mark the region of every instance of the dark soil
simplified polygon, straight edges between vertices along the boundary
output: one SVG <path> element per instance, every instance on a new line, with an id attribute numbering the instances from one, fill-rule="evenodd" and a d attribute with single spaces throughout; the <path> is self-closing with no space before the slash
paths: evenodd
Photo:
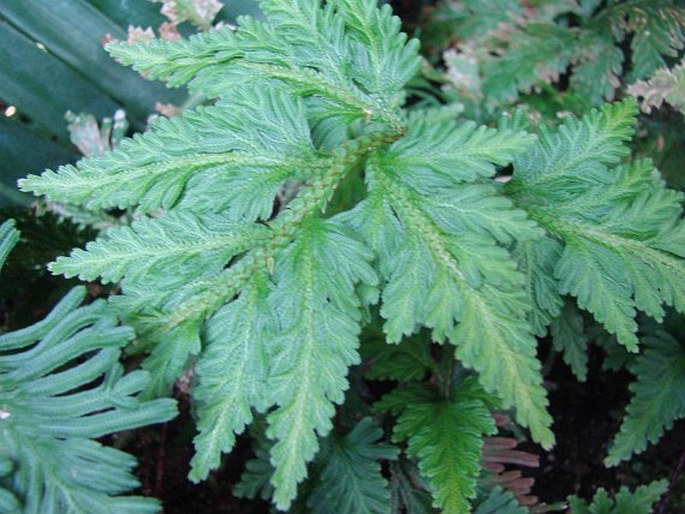
<path id="1" fill-rule="evenodd" d="M 685 470 L 678 470 L 685 462 L 685 420 L 678 421 L 662 438 L 657 445 L 652 445 L 642 454 L 634 458 L 632 463 L 625 463 L 613 468 L 606 468 L 603 463 L 609 443 L 618 431 L 623 413 L 630 396 L 628 386 L 633 379 L 632 375 L 626 371 L 608 372 L 602 369 L 602 350 L 591 345 L 588 378 L 585 383 L 579 382 L 560 358 L 556 358 L 548 376 L 548 386 L 550 393 L 550 411 L 554 418 L 553 430 L 557 438 L 557 444 L 550 453 L 542 454 L 534 491 L 541 501 L 550 502 L 559 501 L 572 493 L 589 500 L 600 486 L 613 493 L 624 485 L 633 488 L 657 479 L 671 478 L 671 487 L 664 502 L 656 507 L 655 512 L 661 514 L 685 512 Z"/>

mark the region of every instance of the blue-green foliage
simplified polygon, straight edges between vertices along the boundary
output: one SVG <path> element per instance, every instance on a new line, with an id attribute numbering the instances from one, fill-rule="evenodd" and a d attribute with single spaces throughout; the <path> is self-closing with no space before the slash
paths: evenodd
<path id="1" fill-rule="evenodd" d="M 663 304 L 674 306 L 680 312 L 685 311 L 685 226 L 682 222 L 682 194 L 667 188 L 649 161 L 643 160 L 620 164 L 629 151 L 625 143 L 631 136 L 636 113 L 636 102 L 624 101 L 593 111 L 580 121 L 571 118 L 556 131 L 542 128 L 540 142 L 528 152 L 514 160 L 514 176 L 505 189 L 516 203 L 546 230 L 548 241 L 537 250 L 549 252 L 549 257 L 538 258 L 529 275 L 538 318 L 550 318 L 559 314 L 561 304 L 551 300 L 555 295 L 568 294 L 576 297 L 578 305 L 589 312 L 630 351 L 638 351 L 636 314 L 639 309 L 660 321 L 664 315 Z"/>
<path id="2" fill-rule="evenodd" d="M 569 496 L 570 513 L 575 514 L 651 514 L 653 506 L 667 490 L 668 484 L 667 480 L 660 480 L 638 487 L 631 493 L 627 487 L 621 487 L 617 494 L 612 499 L 604 488 L 600 488 L 595 494 L 590 505 L 576 496 Z"/>
<path id="3" fill-rule="evenodd" d="M 433 498 L 433 506 L 446 513 L 455 514 L 470 511 L 470 502 L 476 495 L 476 480 L 480 473 L 480 462 L 484 436 L 496 433 L 494 421 L 490 414 L 493 400 L 470 378 L 465 378 L 455 386 L 447 397 L 440 395 L 436 390 L 419 383 L 413 383 L 397 389 L 385 396 L 374 406 L 377 410 L 390 412 L 398 417 L 392 437 L 395 442 L 407 442 L 407 455 L 417 459 L 419 472 L 426 481 Z"/>
<path id="4" fill-rule="evenodd" d="M 660 320 L 664 303 L 685 310 L 685 225 L 681 222 L 680 195 L 665 188 L 648 161 L 626 162 L 637 107 L 631 102 L 616 103 L 538 134 L 530 134 L 517 118 L 495 129 L 457 120 L 453 109 L 406 112 L 405 85 L 421 68 L 415 40 L 408 41 L 388 6 L 378 9 L 374 0 L 262 0 L 265 21 L 241 18 L 237 30 L 215 30 L 180 41 L 109 45 L 108 50 L 125 64 L 174 87 L 185 84 L 214 103 L 155 123 L 146 134 L 123 141 L 116 151 L 20 181 L 23 190 L 91 209 L 131 208 L 135 222 L 115 229 L 50 265 L 54 273 L 120 282 L 123 293 L 110 301 L 122 317 L 133 325 L 149 355 L 142 365 L 154 375 L 146 394 L 164 394 L 184 371 L 195 364 L 198 379 L 193 388 L 199 430 L 190 478 L 203 480 L 259 412 L 265 417 L 269 464 L 252 468 L 261 483 L 245 492 L 266 491 L 279 510 L 291 507 L 345 395 L 349 367 L 360 363 L 359 334 L 378 303 L 385 342 L 395 344 L 422 331 L 454 353 L 463 373 L 474 372 L 480 393 L 456 392 L 447 368 L 440 393 L 418 384 L 404 385 L 382 403 L 398 417 L 395 440 L 405 441 L 433 495 L 433 504 L 450 512 L 465 512 L 474 495 L 483 435 L 495 431 L 490 412 L 493 396 L 547 449 L 555 442 L 534 338 L 550 328 L 564 354 L 581 378 L 586 370 L 578 317 L 565 325 L 558 320 L 569 294 L 632 351 L 637 350 L 635 315 L 638 309 Z M 403 368 L 416 380 L 427 372 L 439 375 L 420 339 L 399 344 L 404 366 L 378 368 L 378 377 L 398 379 Z M 345 203 L 337 194 L 350 178 L 364 191 Z M 360 429 L 348 442 L 364 454 L 371 432 Z M 276 201 L 278 188 L 287 182 L 297 193 L 291 201 Z M 511 163 L 514 178 L 505 186 L 492 179 Z M 533 84 L 523 76 L 521 84 L 502 84 L 504 96 Z M 353 489 L 359 476 L 337 485 Z M 377 507 L 383 500 L 372 495 L 366 499 Z M 378 468 L 368 461 L 361 468 Z"/>
<path id="5" fill-rule="evenodd" d="M 364 418 L 343 438 L 333 438 L 332 444 L 316 483 L 306 502 L 315 514 L 326 514 L 332 510 L 341 514 L 382 514 L 390 512 L 390 493 L 387 480 L 383 477 L 379 461 L 388 461 L 397 459 L 398 449 L 392 446 L 375 444 L 383 435 L 383 430 L 373 424 L 371 418 Z"/>
<path id="6" fill-rule="evenodd" d="M 133 457 L 121 451 L 101 445 L 95 439 L 116 432 L 168 420 L 176 414 L 175 402 L 169 398 L 145 402 L 136 397 L 150 379 L 147 372 L 138 370 L 125 375 L 118 361 L 121 350 L 134 336 L 130 327 L 119 326 L 104 302 L 99 301 L 79 308 L 85 296 L 85 288 L 77 287 L 67 294 L 45 319 L 29 327 L 0 336 L 0 511 L 8 513 L 29 513 L 156 512 L 160 509 L 155 499 L 122 495 L 140 485 L 130 471 L 137 464 Z M 0 226 L 0 264 L 19 235 L 9 221 Z"/>
<path id="7" fill-rule="evenodd" d="M 607 465 L 615 465 L 646 449 L 648 443 L 656 443 L 662 435 L 664 431 L 671 428 L 675 420 L 685 417 L 685 349 L 682 344 L 663 330 L 642 339 L 644 350 L 629 364 L 629 369 L 637 378 L 629 387 L 633 394 L 619 431 L 610 447 L 606 461 Z"/>
<path id="8" fill-rule="evenodd" d="M 476 514 L 527 514 L 529 511 L 524 507 L 519 505 L 512 493 L 497 486 L 489 492 L 488 496 L 481 501 L 474 512 Z"/>
<path id="9" fill-rule="evenodd" d="M 564 95 L 549 94 L 556 101 L 575 109 L 599 105 L 604 101 L 613 99 L 623 79 L 629 83 L 649 76 L 682 50 L 685 42 L 685 9 L 674 0 L 638 0 L 601 2 L 549 1 L 532 3 L 521 0 L 492 1 L 474 0 L 455 2 L 444 0 L 439 3 L 436 15 L 430 18 L 426 31 L 430 40 L 431 33 L 439 38 L 435 43 L 444 50 L 446 40 L 455 42 L 455 48 L 446 53 L 448 90 L 456 94 L 456 99 L 468 106 L 481 105 L 490 110 L 505 109 L 524 95 L 545 90 L 550 93 L 548 84 L 556 82 L 565 74 L 569 82 Z"/>
<path id="10" fill-rule="evenodd" d="M 388 444 L 377 444 L 383 436 L 383 430 L 369 418 L 363 418 L 344 436 L 331 435 L 322 441 L 322 448 L 312 465 L 313 472 L 300 489 L 300 500 L 294 507 L 294 512 L 309 512 L 324 514 L 334 511 L 343 514 L 382 514 L 391 512 L 389 485 L 382 472 L 380 461 L 394 461 L 398 454 L 398 449 Z M 241 497 L 271 499 L 274 492 L 269 480 L 274 472 L 274 466 L 269 463 L 269 455 L 262 446 L 256 450 L 256 458 L 249 461 L 234 493 Z"/>

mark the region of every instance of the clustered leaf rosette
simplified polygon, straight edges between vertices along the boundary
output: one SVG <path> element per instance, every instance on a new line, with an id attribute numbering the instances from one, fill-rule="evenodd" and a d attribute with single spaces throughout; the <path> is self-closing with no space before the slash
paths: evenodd
<path id="1" fill-rule="evenodd" d="M 22 190 L 92 209 L 134 209 L 136 222 L 113 230 L 50 266 L 55 273 L 122 284 L 122 294 L 110 300 L 151 351 L 144 364 L 154 377 L 148 393 L 162 395 L 189 366 L 195 364 L 198 380 L 193 390 L 199 429 L 190 478 L 199 481 L 218 465 L 257 412 L 266 414 L 274 504 L 287 510 L 332 423 L 336 405 L 344 402 L 349 367 L 359 363 L 359 335 L 371 305 L 379 304 L 387 343 L 396 344 L 425 326 L 434 341 L 451 343 L 460 364 L 476 372 L 481 388 L 497 397 L 546 449 L 555 442 L 534 339 L 560 314 L 564 295 L 571 295 L 629 349 L 637 349 L 635 316 L 638 309 L 661 318 L 663 303 L 685 309 L 684 234 L 678 194 L 666 189 L 647 161 L 621 165 L 637 111 L 634 102 L 617 103 L 536 136 L 503 123 L 498 130 L 456 120 L 452 109 L 412 111 L 405 107 L 405 86 L 421 67 L 417 43 L 400 32 L 400 20 L 371 0 L 263 0 L 264 21 L 241 17 L 237 31 L 225 29 L 199 34 L 182 41 L 108 45 L 109 53 L 138 71 L 214 100 L 214 104 L 154 122 L 149 131 L 122 142 L 117 150 L 21 180 Z M 452 421 L 472 412 L 479 437 L 465 443 L 471 463 L 491 428 L 480 405 L 455 404 L 437 413 L 416 406 L 401 416 L 398 428 L 438 418 L 431 431 L 408 438 L 409 453 L 422 459 Z M 293 200 L 274 210 L 274 199 L 285 180 L 300 185 Z M 347 205 L 338 192 L 349 179 L 363 184 L 364 193 Z M 441 477 L 434 482 L 436 504 L 464 505 L 461 496 L 447 498 Z M 513 179 L 505 186 L 494 180 L 499 168 L 513 163 Z M 471 483 L 472 471 L 448 477 L 451 484 Z M 424 472 L 431 481 L 442 462 L 425 462 Z"/>

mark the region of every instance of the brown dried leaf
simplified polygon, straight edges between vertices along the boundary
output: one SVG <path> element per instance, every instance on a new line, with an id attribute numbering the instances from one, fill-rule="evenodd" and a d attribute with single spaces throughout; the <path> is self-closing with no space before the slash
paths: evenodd
<path id="1" fill-rule="evenodd" d="M 129 24 L 127 32 L 127 43 L 130 44 L 142 42 L 146 43 L 151 41 L 155 39 L 155 35 L 152 28 L 148 27 L 144 29 L 141 27 L 136 27 Z"/>
<path id="2" fill-rule="evenodd" d="M 660 108 L 665 101 L 685 115 L 685 59 L 679 64 L 672 69 L 664 68 L 659 69 L 649 80 L 643 81 L 638 81 L 628 88 L 628 93 L 634 96 L 640 100 L 641 107 L 644 112 L 650 113 L 653 108 Z"/>

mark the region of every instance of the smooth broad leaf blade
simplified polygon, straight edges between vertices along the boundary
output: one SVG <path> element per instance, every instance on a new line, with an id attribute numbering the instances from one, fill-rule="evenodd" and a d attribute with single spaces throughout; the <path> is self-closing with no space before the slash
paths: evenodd
<path id="1" fill-rule="evenodd" d="M 269 402 L 278 406 L 268 417 L 267 437 L 277 440 L 271 451 L 271 461 L 275 468 L 271 481 L 275 487 L 274 501 L 278 508 L 286 509 L 297 494 L 297 485 L 307 474 L 306 463 L 312 459 L 318 449 L 317 435 L 326 435 L 332 427 L 331 419 L 335 412 L 334 405 L 342 403 L 348 384 L 346 377 L 349 366 L 360 362 L 358 351 L 361 316 L 360 302 L 355 292 L 356 283 L 362 282 L 374 286 L 378 280 L 370 265 L 371 253 L 334 219 L 327 221 L 312 219 L 303 226 L 295 242 L 290 245 L 276 264 L 274 274 L 275 288 L 269 297 L 276 325 L 269 355 L 271 364 L 268 378 Z"/>
<path id="2" fill-rule="evenodd" d="M 681 343 L 665 332 L 659 332 L 641 341 L 646 348 L 638 355 L 630 366 L 630 370 L 636 375 L 636 381 L 629 386 L 633 394 L 619 431 L 610 447 L 605 461 L 607 465 L 614 466 L 636 454 L 644 451 L 649 443 L 657 443 L 664 431 L 672 427 L 674 420 L 685 417 L 685 350 Z"/>
<path id="3" fill-rule="evenodd" d="M 20 192 L 17 187 L 17 180 L 24 177 L 29 172 L 38 172 L 47 166 L 57 166 L 62 163 L 74 160 L 76 156 L 66 141 L 59 142 L 53 141 L 47 135 L 16 120 L 16 116 L 11 117 L 4 116 L 0 118 L 0 153 L 3 157 L 3 168 L 0 174 L 0 207 L 4 207 L 9 204 L 15 204 L 28 206 L 32 201 L 31 196 Z M 41 152 L 36 152 L 35 148 L 40 148 Z"/>
<path id="4" fill-rule="evenodd" d="M 147 133 L 123 141 L 115 151 L 96 157 L 81 160 L 76 166 L 66 165 L 55 171 L 48 170 L 40 176 L 32 175 L 20 181 L 20 189 L 58 201 L 82 205 L 91 209 L 116 207 L 123 208 L 138 205 L 145 213 L 159 208 L 184 207 L 198 211 L 225 210 L 234 218 L 266 219 L 270 216 L 274 197 L 281 181 L 290 176 L 306 176 L 310 169 L 322 164 L 312 144 L 302 103 L 295 98 L 273 91 L 254 89 L 244 91 L 232 98 L 231 105 L 200 107 L 179 117 L 158 119 Z M 258 194 L 246 195 L 248 182 Z M 225 195 L 214 194 L 218 187 L 226 190 Z"/>
<path id="5" fill-rule="evenodd" d="M 418 458 L 420 474 L 428 480 L 433 496 L 434 506 L 449 514 L 460 514 L 470 510 L 470 500 L 476 496 L 476 479 L 480 472 L 480 461 L 484 435 L 496 433 L 494 422 L 487 407 L 481 402 L 474 400 L 449 401 L 437 400 L 433 402 L 409 404 L 404 410 L 398 419 L 393 435 L 393 441 L 408 440 L 408 455 Z"/>
<path id="6" fill-rule="evenodd" d="M 200 381 L 193 390 L 193 398 L 198 404 L 197 416 L 199 433 L 194 440 L 196 452 L 191 462 L 190 480 L 197 481 L 204 479 L 211 470 L 219 466 L 221 454 L 230 452 L 235 442 L 235 436 L 241 433 L 253 419 L 251 407 L 264 411 L 268 394 L 265 385 L 267 371 L 268 321 L 266 303 L 266 285 L 263 280 L 257 279 L 242 291 L 239 298 L 221 308 L 209 321 L 206 329 L 205 348 L 195 368 Z"/>
<path id="7" fill-rule="evenodd" d="M 171 102 L 180 103 L 183 99 L 183 92 L 173 92 L 164 89 L 163 85 L 148 83 L 134 72 L 122 67 L 112 60 L 102 48 L 102 39 L 107 35 L 119 39 L 126 39 L 126 33 L 98 9 L 91 6 L 87 0 L 56 0 L 46 4 L 38 0 L 29 0 L 20 3 L 4 2 L 0 9 L 0 15 L 33 40 L 41 42 L 49 54 L 63 61 L 126 109 L 128 114 L 141 124 L 154 108 L 155 102 Z M 130 24 L 138 25 L 130 18 L 124 27 Z M 79 106 L 68 106 L 72 109 Z"/>
<path id="8" fill-rule="evenodd" d="M 64 121 L 64 115 L 67 110 L 91 112 L 98 117 L 103 117 L 115 111 L 118 106 L 114 100 L 106 95 L 94 84 L 78 72 L 53 55 L 40 49 L 33 40 L 26 37 L 6 23 L 0 24 L 0 97 L 9 105 L 16 105 L 18 112 L 28 117 L 34 126 L 51 136 L 57 136 L 63 144 L 68 142 L 68 135 Z"/>
<path id="9" fill-rule="evenodd" d="M 170 211 L 157 218 L 144 218 L 130 225 L 111 229 L 102 237 L 87 244 L 85 250 L 75 249 L 69 257 L 59 257 L 50 267 L 51 272 L 63 274 L 68 278 L 78 275 L 83 280 L 93 280 L 100 276 L 104 282 L 116 282 L 125 276 L 129 280 L 161 287 L 173 287 L 203 275 L 219 273 L 231 258 L 257 244 L 266 235 L 267 229 L 258 225 L 246 226 L 233 223 L 223 215 L 209 213 L 198 216 L 187 211 Z"/>
<path id="10" fill-rule="evenodd" d="M 329 514 L 332 510 L 340 514 L 385 514 L 390 512 L 390 494 L 387 481 L 382 474 L 380 461 L 396 460 L 399 450 L 391 445 L 376 444 L 383 435 L 383 430 L 376 426 L 370 418 L 364 418 L 343 438 L 334 438 L 331 451 L 319 476 L 317 484 L 307 500 L 307 504 L 315 514 Z"/>
<path id="11" fill-rule="evenodd" d="M 97 302 L 86 307 L 75 308 L 85 295 L 85 288 L 75 288 L 56 309 L 60 319 L 50 316 L 43 325 L 0 336 L 0 460 L 13 462 L 13 480 L 3 482 L 2 489 L 22 500 L 23 512 L 30 514 L 48 512 L 78 513 L 105 510 L 109 512 L 157 512 L 160 506 L 149 498 L 119 496 L 139 485 L 131 470 L 137 463 L 132 456 L 115 449 L 104 447 L 94 439 L 119 431 L 168 420 L 176 414 L 175 402 L 167 398 L 144 403 L 136 396 L 151 378 L 145 371 L 135 371 L 125 375 L 118 361 L 120 349 L 134 337 L 131 329 L 116 325 L 116 320 L 107 314 L 105 302 Z"/>

